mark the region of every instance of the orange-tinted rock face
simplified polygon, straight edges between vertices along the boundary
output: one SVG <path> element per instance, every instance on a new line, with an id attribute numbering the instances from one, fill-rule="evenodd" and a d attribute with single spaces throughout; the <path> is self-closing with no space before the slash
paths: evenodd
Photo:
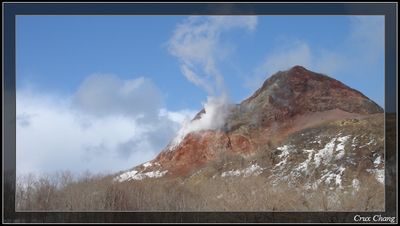
<path id="1" fill-rule="evenodd" d="M 226 133 L 217 131 L 202 131 L 188 134 L 185 138 L 179 145 L 179 146 L 172 150 L 167 150 L 161 153 L 156 159 L 157 162 L 169 169 L 170 174 L 176 174 L 180 175 L 185 174 L 192 169 L 200 166 L 209 161 L 213 160 L 218 157 L 219 153 L 229 151 L 231 147 L 229 139 Z"/>
<path id="2" fill-rule="evenodd" d="M 179 145 L 172 150 L 166 149 L 158 155 L 154 161 L 160 164 L 163 168 L 168 170 L 169 176 L 184 175 L 208 162 L 217 159 L 221 153 L 239 154 L 244 156 L 252 154 L 272 141 L 277 142 L 294 132 L 327 121 L 348 118 L 356 118 L 364 115 L 384 112 L 382 108 L 357 91 L 330 77 L 309 71 L 300 66 L 296 66 L 286 72 L 279 72 L 265 81 L 262 87 L 250 97 L 234 107 L 226 120 L 225 126 L 218 131 L 199 131 L 188 134 Z M 200 111 L 193 120 L 202 116 Z"/>
<path id="3" fill-rule="evenodd" d="M 230 136 L 231 143 L 232 149 L 231 149 L 233 153 L 240 154 L 251 154 L 251 153 L 254 149 L 253 144 L 252 146 L 250 138 L 248 138 L 242 135 L 238 134 L 233 134 L 235 135 Z"/>

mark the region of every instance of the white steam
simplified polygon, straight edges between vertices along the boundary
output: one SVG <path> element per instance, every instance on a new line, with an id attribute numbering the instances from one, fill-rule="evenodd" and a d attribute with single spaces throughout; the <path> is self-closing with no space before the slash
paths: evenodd
<path id="1" fill-rule="evenodd" d="M 186 121 L 178 132 L 177 136 L 173 140 L 169 147 L 170 150 L 174 149 L 178 145 L 179 145 L 186 135 L 192 132 L 206 130 L 216 130 L 222 128 L 225 122 L 225 120 L 228 115 L 229 110 L 229 106 L 226 95 L 223 95 L 218 97 L 208 97 L 207 102 L 203 104 L 205 112 L 198 119 L 191 121 Z"/>
<path id="2" fill-rule="evenodd" d="M 245 29 L 250 31 L 254 30 L 257 24 L 257 16 L 209 16 L 205 17 L 199 16 L 192 16 L 177 26 L 171 38 L 168 43 L 168 52 L 179 59 L 182 74 L 192 83 L 206 91 L 208 95 L 207 102 L 203 104 L 205 111 L 198 119 L 188 122 L 182 127 L 177 136 L 172 143 L 172 147 L 176 147 L 188 133 L 201 130 L 214 130 L 222 127 L 229 111 L 229 105 L 227 96 L 225 90 L 223 77 L 217 67 L 218 62 L 231 51 L 223 47 L 220 41 L 221 34 L 237 28 Z"/>
<path id="3" fill-rule="evenodd" d="M 233 29 L 243 28 L 250 31 L 254 30 L 257 24 L 257 17 L 255 16 L 191 16 L 176 27 L 172 37 L 168 42 L 168 50 L 170 54 L 178 58 L 180 62 L 180 68 L 182 73 L 189 81 L 205 90 L 209 95 L 216 96 L 221 95 L 224 91 L 224 84 L 222 75 L 217 68 L 217 63 L 229 53 L 230 49 L 224 48 L 220 40 L 221 34 L 229 31 Z"/>

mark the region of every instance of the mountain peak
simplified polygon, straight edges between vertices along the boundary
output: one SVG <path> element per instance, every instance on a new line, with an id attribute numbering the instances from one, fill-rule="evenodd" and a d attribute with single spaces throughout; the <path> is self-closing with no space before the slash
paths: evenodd
<path id="1" fill-rule="evenodd" d="M 302 66 L 298 65 L 297 65 L 293 66 L 293 67 L 289 69 L 289 71 L 300 72 L 309 71 L 307 69 Z"/>
<path id="2" fill-rule="evenodd" d="M 308 70 L 306 68 L 297 65 L 285 71 L 279 71 L 267 79 L 262 86 L 251 96 L 241 104 L 253 106 L 256 108 L 262 108 L 266 111 L 270 111 L 279 108 L 287 108 L 292 114 L 323 111 L 327 110 L 340 109 L 347 112 L 364 114 L 379 113 L 383 112 L 383 109 L 360 92 L 347 86 L 341 82 L 335 79 L 325 75 Z"/>
<path id="3" fill-rule="evenodd" d="M 329 122 L 346 119 L 363 118 L 369 115 L 383 112 L 382 108 L 358 91 L 351 88 L 337 80 L 325 75 L 311 71 L 297 65 L 285 71 L 279 71 L 267 79 L 262 86 L 249 98 L 231 108 L 222 128 L 211 130 L 201 130 L 186 134 L 179 143 L 172 148 L 168 146 L 153 160 L 155 168 L 147 168 L 155 171 L 164 172 L 168 171 L 167 175 L 185 175 L 198 169 L 204 165 L 217 159 L 226 154 L 244 156 L 250 156 L 262 150 L 269 149 L 285 140 L 290 135 L 299 131 Z M 203 108 L 193 120 L 200 118 L 204 112 Z"/>

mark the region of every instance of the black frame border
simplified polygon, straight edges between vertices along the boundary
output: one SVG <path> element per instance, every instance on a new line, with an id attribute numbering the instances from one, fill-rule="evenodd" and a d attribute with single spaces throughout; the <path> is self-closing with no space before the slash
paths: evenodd
<path id="1" fill-rule="evenodd" d="M 368 216 L 377 215 L 395 217 L 398 222 L 398 207 L 397 202 L 398 194 L 397 117 L 397 64 L 398 32 L 397 3 L 253 3 L 103 3 L 7 3 L 2 3 L 3 29 L 3 77 L 3 117 L 2 156 L 3 154 L 2 183 L 3 192 L 2 215 L 3 223 L 29 222 L 46 223 L 61 223 L 65 222 L 76 223 L 175 223 L 294 223 L 358 223 L 353 220 L 355 215 Z M 385 212 L 16 212 L 15 210 L 16 126 L 15 79 L 16 74 L 15 29 L 16 15 L 94 15 L 385 15 L 385 135 L 392 135 L 389 140 L 385 136 L 386 144 L 385 181 L 390 183 L 385 185 Z M 388 117 L 394 118 L 394 126 L 392 121 L 387 121 Z"/>

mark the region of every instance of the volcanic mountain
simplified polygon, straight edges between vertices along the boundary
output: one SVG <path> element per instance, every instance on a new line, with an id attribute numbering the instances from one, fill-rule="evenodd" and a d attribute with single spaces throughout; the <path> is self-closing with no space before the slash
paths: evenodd
<path id="1" fill-rule="evenodd" d="M 383 186 L 384 174 L 384 120 L 383 109 L 363 94 L 328 76 L 310 71 L 300 66 L 295 66 L 286 71 L 280 71 L 268 78 L 254 94 L 239 104 L 228 107 L 229 112 L 222 127 L 214 130 L 202 130 L 188 133 L 178 145 L 169 145 L 153 160 L 132 169 L 119 175 L 114 179 L 121 182 L 143 180 L 172 179 L 177 178 L 185 184 L 196 184 L 220 178 L 244 178 L 248 177 L 263 178 L 268 181 L 269 186 L 275 186 L 282 183 L 290 186 L 300 187 L 305 190 L 323 188 L 328 190 L 339 189 L 359 190 L 361 185 L 370 177 Z M 203 108 L 192 121 L 199 120 L 205 113 Z"/>

